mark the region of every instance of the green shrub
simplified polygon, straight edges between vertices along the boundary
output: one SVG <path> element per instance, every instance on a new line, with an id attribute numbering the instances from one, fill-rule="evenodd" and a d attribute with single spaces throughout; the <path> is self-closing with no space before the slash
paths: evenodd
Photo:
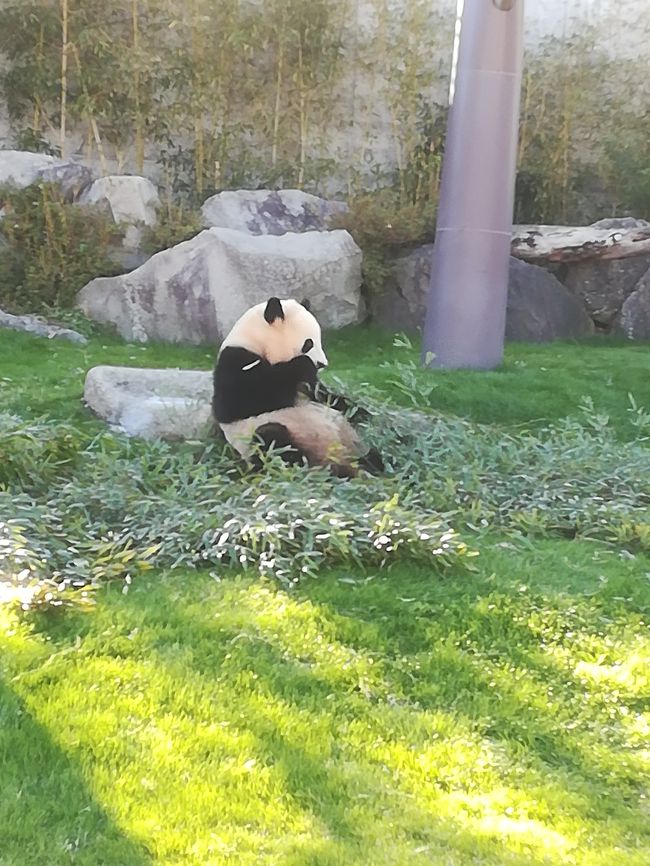
<path id="1" fill-rule="evenodd" d="M 51 144 L 37 129 L 27 126 L 18 130 L 14 136 L 14 149 L 28 151 L 34 153 L 41 153 L 61 158 L 61 152 L 59 147 Z"/>
<path id="2" fill-rule="evenodd" d="M 116 330 L 114 325 L 110 323 L 101 323 L 88 318 L 80 309 L 55 306 L 47 307 L 47 319 L 49 323 L 62 327 L 74 330 L 89 339 L 93 337 L 114 338 Z"/>
<path id="3" fill-rule="evenodd" d="M 330 227 L 347 229 L 363 252 L 363 278 L 366 295 L 371 299 L 383 291 L 390 273 L 392 260 L 396 254 L 411 247 L 434 241 L 437 202 L 426 198 L 415 201 L 407 201 L 398 193 L 391 190 L 383 190 L 379 192 L 358 196 L 351 201 L 348 212 L 336 216 L 331 220 Z"/>
<path id="4" fill-rule="evenodd" d="M 650 219 L 650 118 L 646 115 L 645 126 L 626 135 L 624 144 L 617 140 L 611 140 L 606 144 L 604 164 L 604 168 L 616 212 L 633 215 L 638 218 Z"/>
<path id="5" fill-rule="evenodd" d="M 203 227 L 200 213 L 185 206 L 168 201 L 158 212 L 158 219 L 155 226 L 146 228 L 143 235 L 142 247 L 143 251 L 151 255 L 174 246 L 195 236 Z"/>
<path id="6" fill-rule="evenodd" d="M 65 202 L 58 186 L 51 184 L 35 184 L 23 190 L 5 188 L 0 194 L 0 204 L 6 214 L 0 224 L 0 307 L 14 313 L 47 313 L 50 309 L 72 307 L 77 293 L 87 282 L 97 276 L 116 273 L 116 269 L 109 257 L 111 244 L 119 238 L 119 231 L 109 216 L 98 211 Z"/>
<path id="7" fill-rule="evenodd" d="M 69 425 L 53 423 L 23 422 L 9 415 L 0 413 L 0 491 L 18 488 L 22 491 L 47 490 L 50 483 L 66 475 L 72 468 L 76 459 L 87 444 L 87 437 Z"/>

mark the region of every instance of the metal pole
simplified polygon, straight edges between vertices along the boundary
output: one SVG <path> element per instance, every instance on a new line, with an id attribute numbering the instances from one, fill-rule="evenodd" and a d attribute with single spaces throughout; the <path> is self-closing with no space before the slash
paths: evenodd
<path id="1" fill-rule="evenodd" d="M 436 367 L 489 369 L 499 365 L 503 357 L 509 262 L 514 197 L 523 42 L 523 0 L 465 0 L 462 16 L 454 99 L 450 109 L 423 344 L 423 364 Z"/>

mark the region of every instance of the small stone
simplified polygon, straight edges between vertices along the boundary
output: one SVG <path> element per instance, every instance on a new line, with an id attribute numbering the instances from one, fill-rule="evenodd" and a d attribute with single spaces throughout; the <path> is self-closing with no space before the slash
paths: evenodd
<path id="1" fill-rule="evenodd" d="M 13 315 L 0 310 L 0 327 L 22 331 L 50 339 L 62 339 L 82 345 L 86 345 L 88 341 L 85 336 L 73 330 L 49 323 L 39 317 L 27 315 L 19 316 Z"/>

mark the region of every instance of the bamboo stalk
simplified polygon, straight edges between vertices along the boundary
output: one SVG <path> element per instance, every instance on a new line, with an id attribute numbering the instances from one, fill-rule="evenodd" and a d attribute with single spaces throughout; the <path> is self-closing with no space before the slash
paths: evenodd
<path id="1" fill-rule="evenodd" d="M 569 73 L 565 67 L 564 74 L 563 116 L 562 135 L 562 161 L 561 188 L 562 192 L 561 211 L 562 222 L 566 222 L 567 217 L 570 149 L 572 108 L 570 96 L 570 89 Z"/>
<path id="2" fill-rule="evenodd" d="M 202 76 L 204 63 L 204 55 L 203 46 L 199 36 L 197 24 L 199 17 L 200 7 L 198 1 L 194 0 L 192 7 L 191 38 L 192 59 L 197 76 L 196 86 L 194 116 L 194 156 L 196 187 L 198 194 L 202 196 L 204 189 L 204 178 L 205 156 L 203 115 L 202 108 L 204 93 L 204 80 Z"/>
<path id="3" fill-rule="evenodd" d="M 61 0 L 61 38 L 62 42 L 61 57 L 60 111 L 60 128 L 59 133 L 61 157 L 65 158 L 66 143 L 67 93 L 68 81 L 67 83 L 68 41 L 69 35 L 68 31 L 69 17 L 69 9 L 68 0 Z"/>
<path id="4" fill-rule="evenodd" d="M 302 40 L 301 35 L 298 47 L 298 76 L 299 98 L 299 113 L 300 147 L 298 182 L 297 184 L 299 189 L 303 188 L 304 182 L 306 153 L 306 133 L 307 129 L 306 114 L 306 100 L 304 82 L 303 51 Z"/>
<path id="5" fill-rule="evenodd" d="M 278 148 L 278 141 L 280 118 L 281 94 L 281 89 L 283 76 L 284 54 L 284 43 L 282 35 L 279 40 L 276 82 L 276 88 L 273 125 L 271 162 L 274 168 L 277 162 Z M 284 32 L 284 20 L 280 29 L 281 34 Z"/>
<path id="6" fill-rule="evenodd" d="M 135 106 L 135 159 L 136 169 L 141 175 L 144 167 L 144 153 L 145 145 L 144 141 L 143 120 L 141 113 L 139 53 L 140 43 L 139 12 L 139 4 L 138 0 L 132 0 L 132 34 L 134 57 L 134 84 Z"/>
<path id="7" fill-rule="evenodd" d="M 358 31 L 359 33 L 360 20 L 359 16 L 360 10 L 360 0 L 354 0 L 353 9 L 350 10 L 354 18 L 352 32 L 353 36 L 351 62 L 352 78 L 350 92 L 350 117 L 354 117 L 356 112 L 358 79 L 359 41 Z M 352 197 L 354 193 L 354 139 L 351 133 L 348 135 L 347 158 L 348 162 L 347 171 L 347 190 L 348 198 Z"/>
<path id="8" fill-rule="evenodd" d="M 521 118 L 519 140 L 518 147 L 517 166 L 521 165 L 522 160 L 526 152 L 528 145 L 527 137 L 529 124 L 529 114 L 532 84 L 532 78 L 530 69 L 527 69 L 525 79 L 525 95 L 523 108 L 520 114 Z"/>
<path id="9" fill-rule="evenodd" d="M 204 131 L 203 124 L 199 109 L 197 109 L 198 113 L 195 117 L 195 166 L 197 193 L 202 194 L 204 190 Z"/>
<path id="10" fill-rule="evenodd" d="M 72 44 L 71 48 L 74 56 L 81 90 L 84 96 L 86 112 L 95 144 L 99 155 L 101 171 L 103 176 L 108 175 L 108 167 L 102 140 L 97 123 L 90 107 L 90 101 L 83 78 L 80 57 L 76 45 Z"/>
<path id="11" fill-rule="evenodd" d="M 41 119 L 41 104 L 40 99 L 36 96 L 34 103 L 32 126 L 35 132 L 39 130 Z M 39 30 L 38 49 L 38 54 L 39 70 L 42 71 L 44 59 L 44 27 L 42 24 Z"/>
<path id="12" fill-rule="evenodd" d="M 94 116 L 89 111 L 89 118 L 94 140 L 97 147 L 100 160 L 101 171 L 103 176 L 108 176 L 108 167 L 102 140 L 100 135 L 98 126 Z"/>

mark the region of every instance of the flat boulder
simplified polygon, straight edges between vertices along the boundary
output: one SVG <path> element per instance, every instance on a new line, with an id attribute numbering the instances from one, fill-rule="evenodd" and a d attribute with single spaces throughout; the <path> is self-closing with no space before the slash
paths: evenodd
<path id="1" fill-rule="evenodd" d="M 346 210 L 348 206 L 342 202 L 326 200 L 296 189 L 272 190 L 263 189 L 226 191 L 216 194 L 205 201 L 201 209 L 205 227 L 224 227 L 256 235 L 282 235 L 288 232 L 322 231 L 327 229 L 329 220 L 332 216 Z"/>
<path id="2" fill-rule="evenodd" d="M 157 254 L 131 273 L 119 276 L 97 278 L 82 289 L 77 298 L 78 305 L 90 319 L 114 325 L 125 340 L 139 342 L 157 340 L 176 343 L 214 344 L 222 340 L 235 322 L 248 308 L 273 296 L 310 299 L 315 314 L 324 328 L 336 328 L 359 322 L 363 312 L 361 296 L 361 252 L 347 231 L 292 233 L 277 237 L 252 235 L 224 228 L 211 228 L 193 238 Z"/>
<path id="3" fill-rule="evenodd" d="M 127 435 L 148 439 L 161 439 L 170 441 L 206 439 L 212 431 L 211 404 L 213 388 L 211 372 L 171 369 L 152 369 L 104 366 L 97 366 L 87 372 L 84 389 L 84 402 L 97 416 Z"/>
<path id="4" fill-rule="evenodd" d="M 6 185 L 18 188 L 24 188 L 36 182 L 51 183 L 59 186 L 66 200 L 73 201 L 92 180 L 92 174 L 89 168 L 79 163 L 58 159 L 49 155 L 24 151 L 8 150 L 0 150 L 0 186 Z"/>
<path id="5" fill-rule="evenodd" d="M 513 225 L 511 254 L 532 264 L 545 265 L 553 263 L 572 263 L 596 259 L 607 260 L 616 260 L 650 254 L 650 225 L 644 220 L 626 218 L 603 219 L 589 226 Z"/>

